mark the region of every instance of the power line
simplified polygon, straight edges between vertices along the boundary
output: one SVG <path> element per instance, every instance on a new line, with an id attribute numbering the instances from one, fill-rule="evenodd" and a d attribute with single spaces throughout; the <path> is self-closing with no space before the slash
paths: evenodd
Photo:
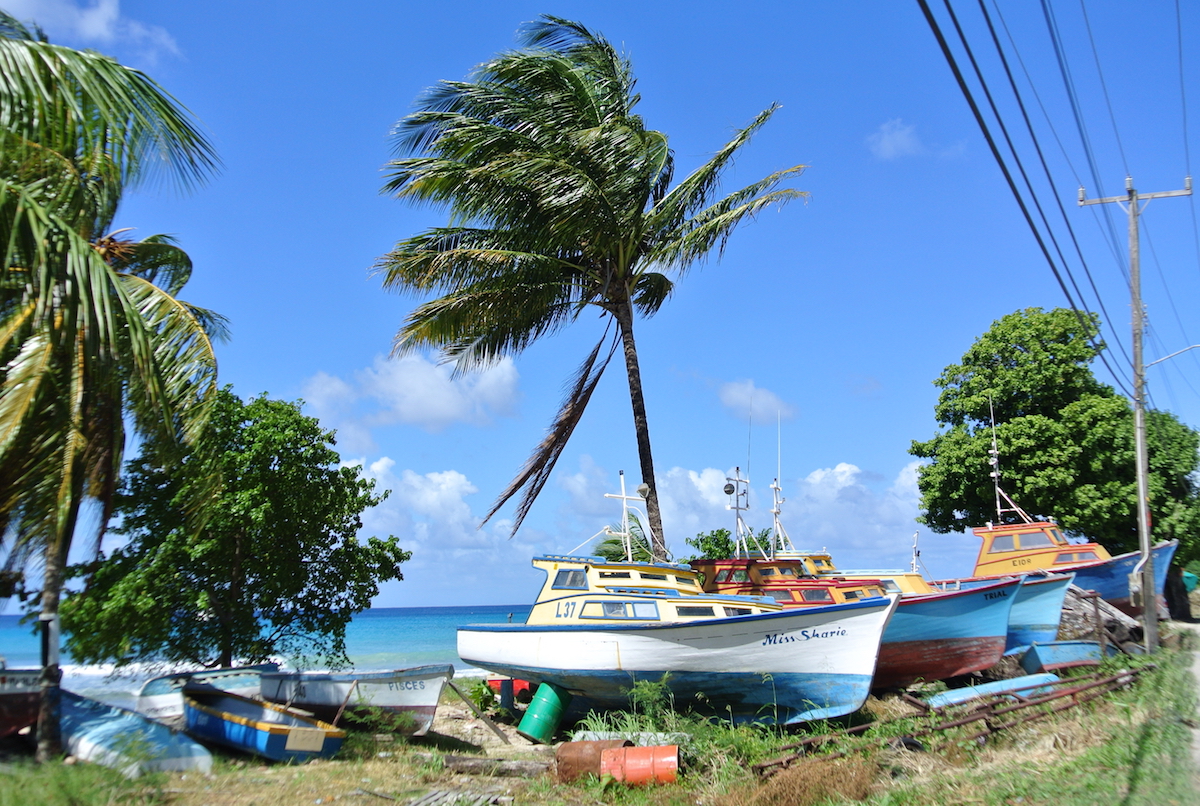
<path id="1" fill-rule="evenodd" d="M 1081 11 L 1096 67 L 1097 73 L 1118 148 L 1126 175 L 1131 174 L 1116 121 L 1096 46 L 1085 3 L 1080 0 Z"/>
<path id="2" fill-rule="evenodd" d="M 946 39 L 926 0 L 917 0 L 923 13 L 964 96 L 1013 195 L 1019 206 L 1028 226 L 1063 293 L 1085 332 L 1090 331 L 1090 324 L 1077 306 L 1048 247 L 1031 214 L 1003 157 Z M 1129 394 L 1121 376 L 1112 368 L 1103 352 L 1097 349 L 1098 355 L 1114 379 L 1125 393 Z M 943 0 L 965 46 L 965 38 L 948 0 Z"/>

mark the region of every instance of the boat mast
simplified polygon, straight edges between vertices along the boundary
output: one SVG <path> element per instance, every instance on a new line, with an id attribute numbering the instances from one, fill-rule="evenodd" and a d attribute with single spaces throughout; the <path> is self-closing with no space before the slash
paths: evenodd
<path id="1" fill-rule="evenodd" d="M 782 489 L 779 483 L 781 475 L 781 415 L 777 413 L 777 475 L 770 487 L 773 494 L 773 506 L 771 510 L 773 517 L 773 537 L 770 552 L 771 559 L 775 559 L 777 551 L 781 550 L 795 553 L 796 549 L 780 520 L 781 505 L 786 499 L 781 496 Z"/>
<path id="2" fill-rule="evenodd" d="M 741 513 L 748 510 L 749 479 L 742 478 L 740 474 L 740 467 L 735 467 L 735 473 L 733 477 L 727 477 L 727 483 L 723 488 L 725 493 L 731 497 L 732 503 L 727 505 L 725 509 L 734 511 L 735 515 L 735 558 L 749 557 L 752 542 L 762 556 L 767 556 L 751 531 L 746 525 Z"/>
<path id="3" fill-rule="evenodd" d="M 996 426 L 992 399 L 989 393 L 989 413 L 992 436 L 992 447 L 988 450 L 989 456 L 988 463 L 992 468 L 990 475 L 993 480 L 998 524 L 1004 523 L 1004 513 L 1012 513 L 1018 515 L 1026 523 L 1033 523 L 1033 519 L 1004 492 L 1000 486 L 999 481 L 1001 476 Z M 1008 507 L 1002 506 L 1002 501 L 1008 503 Z"/>

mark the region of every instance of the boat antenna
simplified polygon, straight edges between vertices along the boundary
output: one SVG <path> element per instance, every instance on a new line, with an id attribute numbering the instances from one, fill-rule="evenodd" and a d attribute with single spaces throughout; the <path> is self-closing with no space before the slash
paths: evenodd
<path id="1" fill-rule="evenodd" d="M 918 568 L 918 560 L 920 556 L 920 552 L 918 546 L 919 531 L 915 531 L 913 535 L 911 570 L 914 573 L 919 573 Z"/>
<path id="2" fill-rule="evenodd" d="M 781 413 L 777 412 L 777 475 L 770 487 L 773 494 L 773 505 L 771 510 L 773 517 L 773 536 L 770 557 L 774 560 L 778 551 L 784 551 L 795 553 L 796 549 L 780 520 L 781 504 L 787 500 L 781 496 L 782 489 L 779 483 L 781 475 Z"/>
<path id="3" fill-rule="evenodd" d="M 751 530 L 746 525 L 741 513 L 748 510 L 749 479 L 740 477 L 740 467 L 735 467 L 735 473 L 733 477 L 727 477 L 727 483 L 723 488 L 725 493 L 731 497 L 732 503 L 727 505 L 725 509 L 735 511 L 735 558 L 748 557 L 750 553 L 750 546 L 752 542 L 762 556 L 767 556 Z"/>
<path id="4" fill-rule="evenodd" d="M 605 493 L 604 497 L 622 500 L 621 532 L 614 531 L 607 525 L 601 532 L 607 536 L 620 538 L 626 554 L 627 562 L 633 562 L 633 543 L 630 523 L 631 519 L 643 529 L 643 534 L 649 531 L 649 527 L 641 524 L 649 522 L 637 517 L 642 514 L 635 506 L 631 507 L 630 502 L 644 502 L 648 487 L 640 485 L 637 490 L 637 495 L 627 495 L 624 472 L 619 472 L 621 494 L 613 494 Z"/>
<path id="5" fill-rule="evenodd" d="M 992 437 L 992 447 L 988 450 L 989 456 L 988 462 L 992 469 L 990 475 L 993 480 L 995 495 L 995 503 L 997 514 L 997 523 L 1004 523 L 1004 513 L 1012 513 L 1018 515 L 1026 523 L 1033 523 L 1033 519 L 1019 506 L 1012 499 L 1000 486 L 1001 471 L 999 465 L 999 457 L 997 431 L 992 397 L 989 392 L 989 414 Z M 1007 507 L 1003 506 L 1002 501 L 1008 503 Z"/>

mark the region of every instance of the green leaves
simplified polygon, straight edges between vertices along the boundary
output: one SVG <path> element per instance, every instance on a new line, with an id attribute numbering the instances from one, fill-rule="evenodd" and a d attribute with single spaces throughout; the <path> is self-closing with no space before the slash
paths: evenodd
<path id="1" fill-rule="evenodd" d="M 1030 309 L 1004 316 L 968 350 L 960 364 L 949 366 L 935 382 L 942 390 L 935 412 L 943 429 L 929 441 L 913 442 L 910 453 L 932 461 L 921 468 L 918 483 L 922 496 L 922 521 L 938 532 L 962 530 L 998 519 L 988 454 L 992 438 L 988 400 L 995 409 L 1001 485 L 1027 513 L 1055 518 L 1066 531 L 1095 539 L 1117 554 L 1138 547 L 1133 417 L 1130 403 L 1094 377 L 1089 366 L 1097 353 L 1088 340 L 1099 330 L 1096 319 L 1081 325 L 1074 311 Z M 1196 526 L 1200 524 L 1200 496 L 1197 489 L 1200 435 L 1166 412 L 1147 412 L 1150 465 L 1149 488 L 1155 540 L 1179 538 L 1181 560 L 1200 552 Z"/>
<path id="2" fill-rule="evenodd" d="M 227 389 L 216 394 L 210 425 L 195 448 L 180 455 L 171 445 L 150 441 L 132 464 L 116 509 L 129 543 L 98 565 L 75 570 L 90 575 L 84 592 L 70 596 L 62 607 L 72 655 L 83 662 L 114 662 L 121 666 L 141 659 L 228 666 L 233 659 L 259 661 L 280 655 L 338 665 L 345 663 L 344 630 L 352 615 L 368 607 L 381 582 L 402 578 L 400 567 L 411 555 L 399 547 L 396 538 L 357 540 L 362 511 L 383 501 L 358 467 L 340 467 L 331 432 L 300 412 L 299 404 L 259 397 L 245 404 Z M 222 480 L 218 493 L 208 498 L 202 531 L 192 529 L 184 506 L 208 490 L 213 473 Z"/>
<path id="3" fill-rule="evenodd" d="M 635 313 L 655 315 L 674 290 L 674 277 L 725 244 L 736 227 L 762 210 L 806 195 L 780 186 L 801 173 L 802 165 L 779 171 L 724 198 L 717 198 L 722 171 L 778 108 L 772 105 L 673 190 L 674 159 L 665 134 L 648 129 L 634 110 L 638 102 L 631 62 L 601 36 L 576 22 L 546 15 L 523 29 L 525 49 L 499 55 L 477 67 L 468 81 L 443 81 L 419 98 L 417 111 L 397 124 L 393 136 L 398 158 L 388 163 L 384 192 L 406 200 L 446 208 L 450 224 L 402 240 L 375 264 L 385 288 L 405 293 L 442 295 L 411 312 L 395 338 L 396 352 L 420 348 L 438 350 L 461 371 L 522 351 L 537 339 L 555 332 L 592 309 L 616 320 L 624 344 L 643 478 L 651 487 L 648 516 L 656 541 L 662 538 L 632 330 Z M 492 511 L 524 488 L 515 533 L 578 420 L 594 382 L 574 384 L 549 433 Z"/>

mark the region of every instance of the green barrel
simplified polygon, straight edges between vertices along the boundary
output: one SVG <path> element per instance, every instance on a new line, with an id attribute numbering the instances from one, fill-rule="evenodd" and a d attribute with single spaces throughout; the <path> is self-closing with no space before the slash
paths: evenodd
<path id="1" fill-rule="evenodd" d="M 532 699 L 518 727 L 518 733 L 531 741 L 543 744 L 550 744 L 564 712 L 573 697 L 566 689 L 548 682 L 542 682 Z"/>

